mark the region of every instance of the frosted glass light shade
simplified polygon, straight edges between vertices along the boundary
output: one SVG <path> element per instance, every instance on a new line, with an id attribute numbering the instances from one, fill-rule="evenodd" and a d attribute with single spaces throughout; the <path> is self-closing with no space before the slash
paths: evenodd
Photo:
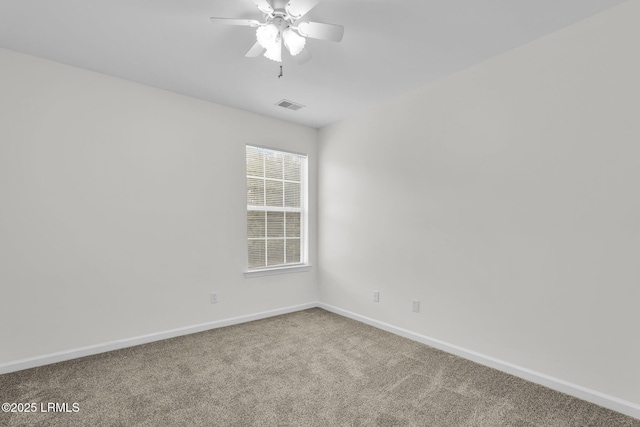
<path id="1" fill-rule="evenodd" d="M 277 62 L 281 62 L 282 61 L 281 56 L 282 44 L 281 39 L 278 35 L 277 40 L 277 41 L 270 46 L 266 51 L 264 54 L 265 57 L 269 59 Z"/>
<path id="2" fill-rule="evenodd" d="M 266 49 L 270 49 L 277 42 L 279 38 L 279 30 L 277 26 L 273 24 L 267 25 L 258 27 L 256 31 L 256 37 L 258 42 L 262 47 Z"/>
<path id="3" fill-rule="evenodd" d="M 287 48 L 292 56 L 298 55 L 305 47 L 306 39 L 298 34 L 290 28 L 288 28 L 283 31 L 283 35 L 284 43 Z"/>

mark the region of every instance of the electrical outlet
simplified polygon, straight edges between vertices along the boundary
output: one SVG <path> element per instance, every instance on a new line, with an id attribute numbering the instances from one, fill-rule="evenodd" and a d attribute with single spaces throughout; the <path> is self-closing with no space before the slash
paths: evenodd
<path id="1" fill-rule="evenodd" d="M 374 291 L 373 294 L 373 301 L 375 302 L 379 302 L 379 291 Z"/>
<path id="2" fill-rule="evenodd" d="M 412 311 L 418 313 L 420 310 L 420 301 L 418 300 L 413 300 Z"/>
<path id="3" fill-rule="evenodd" d="M 212 292 L 210 295 L 210 302 L 213 304 L 218 302 L 218 299 L 217 292 Z"/>

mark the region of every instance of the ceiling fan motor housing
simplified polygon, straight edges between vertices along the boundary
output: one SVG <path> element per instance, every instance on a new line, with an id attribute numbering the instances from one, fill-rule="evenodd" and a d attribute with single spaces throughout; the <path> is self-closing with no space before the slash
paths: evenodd
<path id="1" fill-rule="evenodd" d="M 280 34 L 287 28 L 289 27 L 289 22 L 282 17 L 278 16 L 277 16 L 270 20 L 271 24 L 275 25 L 278 29 Z"/>

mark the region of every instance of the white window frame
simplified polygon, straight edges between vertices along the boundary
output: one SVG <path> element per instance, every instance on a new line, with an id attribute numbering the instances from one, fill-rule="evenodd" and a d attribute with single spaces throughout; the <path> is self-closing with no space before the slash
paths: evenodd
<path id="1" fill-rule="evenodd" d="M 308 235 L 309 225 L 308 202 L 308 154 L 279 149 L 252 144 L 245 145 L 245 161 L 246 159 L 246 147 L 252 147 L 286 154 L 290 154 L 302 157 L 301 167 L 300 190 L 300 198 L 301 208 L 284 207 L 252 206 L 246 204 L 245 219 L 245 231 L 249 222 L 246 213 L 250 211 L 273 212 L 293 212 L 300 213 L 301 222 L 300 239 L 300 262 L 293 264 L 285 264 L 274 266 L 259 267 L 249 269 L 248 264 L 249 247 L 248 246 L 249 238 L 247 233 L 245 236 L 245 257 L 246 257 L 244 277 L 253 277 L 287 273 L 291 273 L 308 271 L 312 268 L 309 264 L 309 252 Z M 248 175 L 245 168 L 245 186 Z M 276 181 L 281 181 L 288 182 L 283 176 L 283 180 L 270 179 Z M 269 180 L 270 178 L 262 177 L 254 177 Z M 285 245 L 285 255 L 286 253 L 286 243 Z"/>

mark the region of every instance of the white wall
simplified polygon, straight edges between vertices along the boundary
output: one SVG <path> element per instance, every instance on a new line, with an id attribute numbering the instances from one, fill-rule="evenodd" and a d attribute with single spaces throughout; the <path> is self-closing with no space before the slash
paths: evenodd
<path id="1" fill-rule="evenodd" d="M 320 134 L 320 299 L 329 304 L 640 404 L 640 347 L 637 330 L 640 320 L 640 202 L 637 189 L 640 130 L 640 60 L 638 51 L 640 2 L 629 2 L 572 27 L 402 97 L 352 119 L 324 128 Z M 316 274 L 312 272 L 244 279 L 245 251 L 244 144 L 251 143 L 310 153 L 311 217 L 315 224 L 317 131 L 0 49 L 0 326 L 0 364 L 180 327 L 316 301 Z M 311 227 L 311 262 L 315 264 L 316 231 Z M 422 313 L 411 313 L 411 299 L 422 300 Z M 220 303 L 212 306 L 207 298 L 210 291 L 219 291 Z M 371 302 L 373 289 L 381 291 L 381 303 Z"/>
<path id="2" fill-rule="evenodd" d="M 320 130 L 319 232 L 320 300 L 326 303 L 625 400 L 640 404 L 640 308 L 640 48 L 640 2 L 628 2 L 614 9 L 375 108 L 359 116 Z M 411 299 L 422 301 L 420 314 L 411 312 Z M 380 291 L 380 303 L 372 302 L 373 289 Z"/>
<path id="3" fill-rule="evenodd" d="M 244 279 L 246 219 L 244 163 L 245 144 L 251 143 L 310 154 L 311 218 L 315 224 L 317 130 L 303 127 L 0 49 L 0 326 L 0 364 L 181 327 L 316 301 L 316 272 Z M 315 229 L 311 229 L 311 262 L 315 264 Z M 214 305 L 209 302 L 209 292 L 218 291 L 220 303 Z"/>

